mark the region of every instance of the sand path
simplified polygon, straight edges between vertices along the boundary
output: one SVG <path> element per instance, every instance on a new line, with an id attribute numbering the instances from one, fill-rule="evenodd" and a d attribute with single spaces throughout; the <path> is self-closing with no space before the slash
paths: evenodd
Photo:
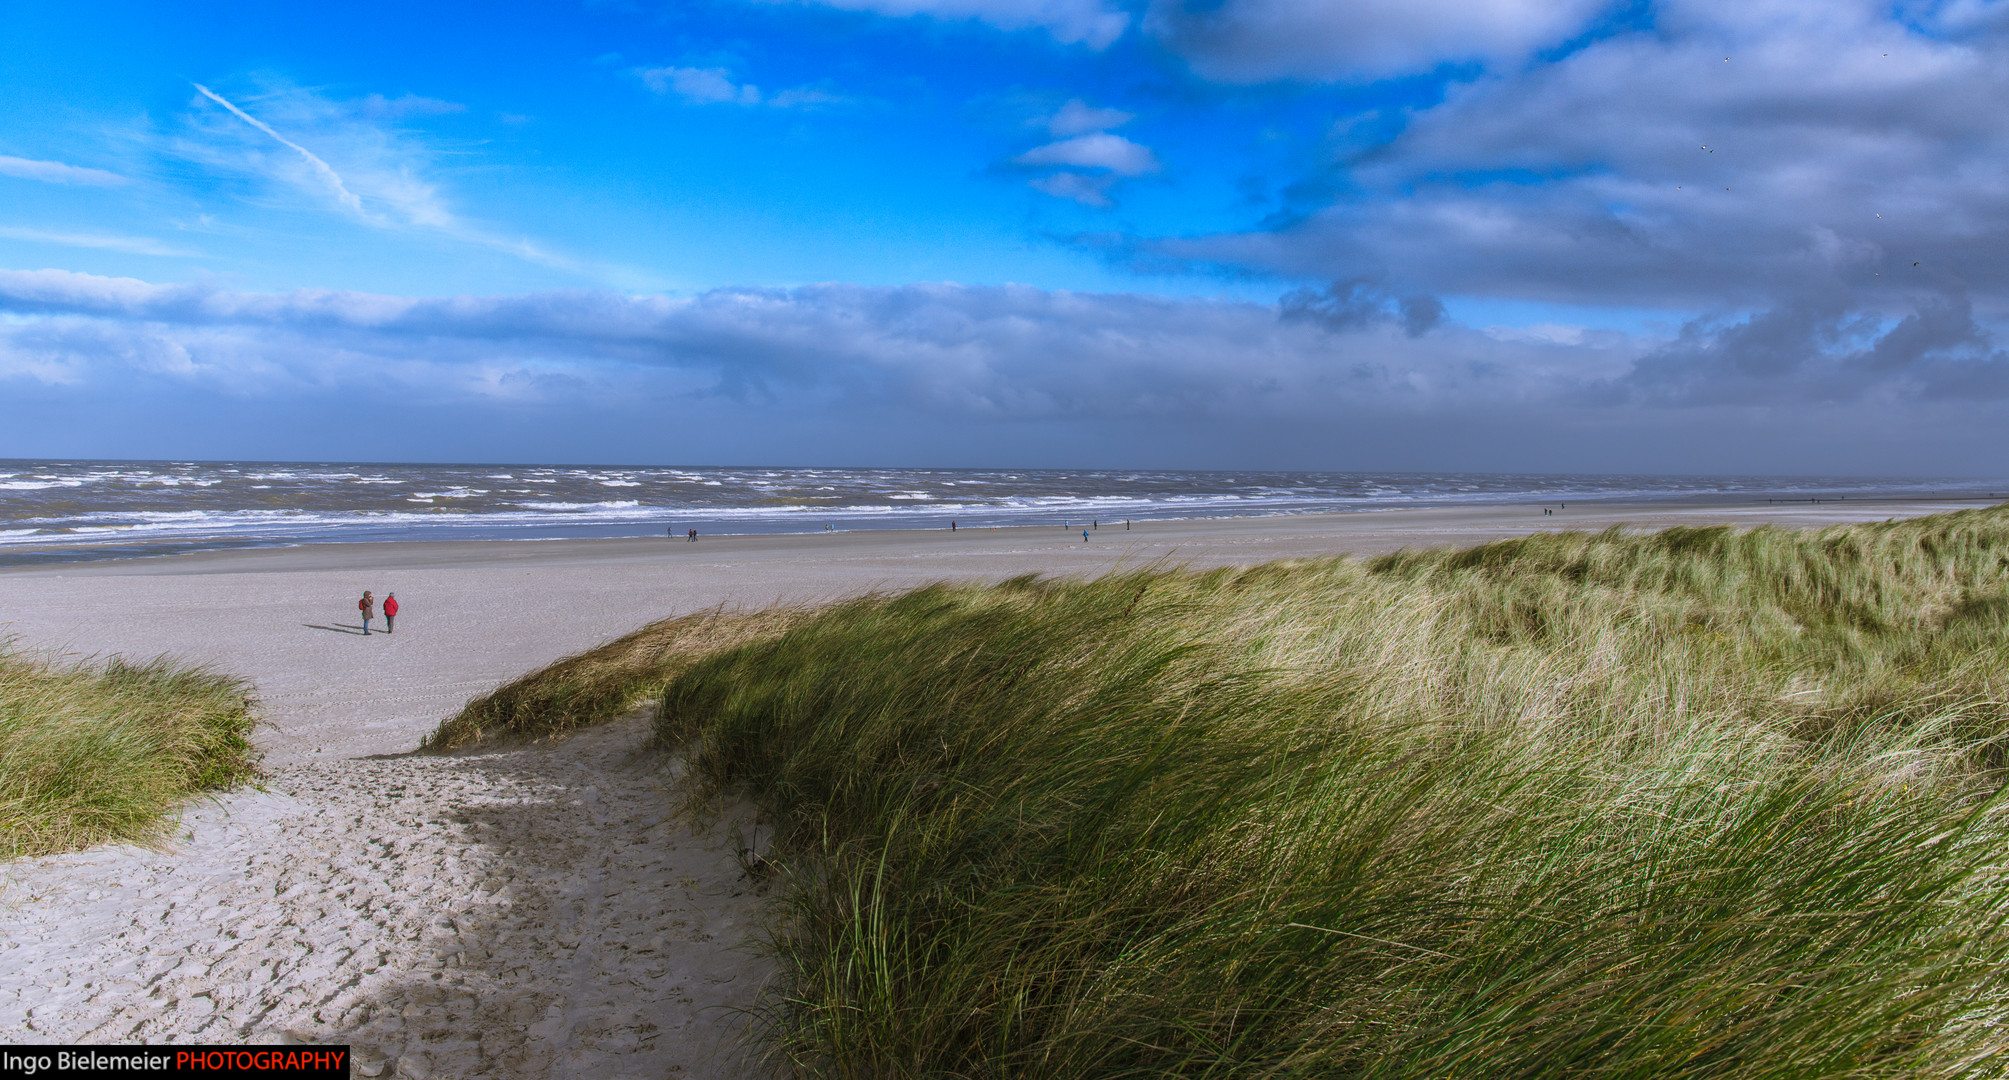
<path id="1" fill-rule="evenodd" d="M 697 836 L 675 813 L 664 760 L 645 748 L 646 722 L 635 718 L 557 745 L 458 757 L 411 757 L 282 765 L 272 770 L 266 790 L 190 810 L 178 854 L 116 848 L 45 860 L 14 873 L 0 966 L 0 1038 L 28 1041 L 340 1041 L 355 1044 L 359 1062 L 389 1058 L 389 1076 L 707 1077 L 745 1075 L 731 1042 L 769 969 L 744 946 L 761 887 L 744 875 L 730 838 L 731 813 Z"/>
<path id="2" fill-rule="evenodd" d="M 646 747 L 646 723 L 638 717 L 550 745 L 455 757 L 400 756 L 471 694 L 656 619 L 716 606 L 802 602 L 955 577 L 995 578 L 1032 571 L 1089 574 L 1160 559 L 1206 565 L 1475 541 L 1547 528 L 1769 521 L 1807 525 L 1933 512 L 1960 504 L 1854 504 L 1813 507 L 1621 507 L 1543 518 L 1535 508 L 1488 508 L 1144 525 L 1131 532 L 1010 529 L 669 541 L 352 545 L 223 553 L 55 568 L 0 570 L 0 630 L 37 645 L 93 654 L 179 655 L 251 678 L 266 714 L 264 791 L 240 791 L 186 810 L 173 851 L 111 848 L 0 866 L 0 1041 L 345 1041 L 390 1076 L 689 1077 L 748 1075 L 732 1047 L 772 970 L 747 943 L 763 912 L 759 885 L 747 879 L 733 839 L 749 813 L 737 806 L 698 833 L 676 815 L 674 765 Z M 364 588 L 397 591 L 406 608 L 395 637 L 352 633 L 354 597 Z"/>

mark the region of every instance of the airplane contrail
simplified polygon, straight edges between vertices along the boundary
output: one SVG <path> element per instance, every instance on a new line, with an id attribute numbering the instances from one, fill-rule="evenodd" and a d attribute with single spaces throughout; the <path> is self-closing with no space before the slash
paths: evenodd
<path id="1" fill-rule="evenodd" d="M 332 191 L 339 202 L 367 220 L 374 220 L 374 216 L 364 208 L 359 198 L 347 188 L 338 173 L 325 161 L 304 147 L 288 139 L 266 124 L 252 116 L 231 102 L 199 83 L 191 83 L 199 92 L 248 124 L 301 155 Z"/>

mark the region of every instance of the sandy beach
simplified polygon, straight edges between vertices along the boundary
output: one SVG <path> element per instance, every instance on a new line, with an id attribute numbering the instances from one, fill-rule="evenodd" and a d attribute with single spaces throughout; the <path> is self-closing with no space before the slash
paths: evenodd
<path id="1" fill-rule="evenodd" d="M 771 971 L 747 943 L 761 916 L 761 885 L 745 875 L 738 849 L 759 835 L 747 807 L 728 807 L 698 828 L 674 815 L 674 765 L 646 747 L 641 716 L 556 744 L 452 757 L 407 756 L 426 732 L 475 693 L 654 620 L 709 608 L 802 604 L 950 579 L 994 580 L 1025 573 L 1092 575 L 1151 562 L 1211 566 L 1472 543 L 1541 530 L 1716 524 L 1810 527 L 1936 513 L 1981 501 L 1855 501 L 1806 504 L 1572 506 L 1547 516 L 1538 505 L 1209 520 L 1082 526 L 631 540 L 316 545 L 0 570 L 0 629 L 24 647 L 80 656 L 173 654 L 251 679 L 263 714 L 264 787 L 189 808 L 173 852 L 107 848 L 0 868 L 0 1041 L 341 1041 L 355 1044 L 366 1067 L 401 1076 L 744 1076 L 733 1044 Z M 366 587 L 403 604 L 395 635 L 361 634 L 354 601 Z"/>

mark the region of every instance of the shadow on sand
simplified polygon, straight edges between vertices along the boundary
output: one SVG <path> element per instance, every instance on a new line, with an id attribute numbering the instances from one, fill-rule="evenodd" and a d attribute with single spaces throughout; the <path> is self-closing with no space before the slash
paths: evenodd
<path id="1" fill-rule="evenodd" d="M 748 879 L 726 828 L 751 808 L 732 806 L 714 826 L 695 835 L 677 806 L 667 756 L 646 746 L 646 723 L 630 720 L 540 747 L 370 762 L 373 769 L 446 769 L 460 773 L 467 795 L 427 807 L 440 845 L 470 857 L 414 860 L 410 873 L 464 878 L 451 888 L 474 901 L 455 913 L 441 912 L 423 935 L 423 959 L 373 991 L 346 1020 L 343 1040 L 402 1061 L 403 1075 L 623 1077 L 644 1074 L 683 1080 L 774 1075 L 749 1058 L 749 1020 L 773 969 L 749 944 L 766 888 Z"/>

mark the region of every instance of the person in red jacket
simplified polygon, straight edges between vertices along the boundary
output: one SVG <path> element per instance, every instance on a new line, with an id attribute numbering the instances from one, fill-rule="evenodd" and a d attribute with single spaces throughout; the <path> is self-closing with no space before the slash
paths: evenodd
<path id="1" fill-rule="evenodd" d="M 358 608 L 362 619 L 364 636 L 368 636 L 370 632 L 369 624 L 374 615 L 374 600 L 371 592 L 366 590 L 359 601 Z"/>
<path id="2" fill-rule="evenodd" d="M 383 613 L 385 620 L 387 634 L 393 632 L 394 622 L 395 617 L 399 610 L 399 606 L 394 593 L 388 593 L 382 604 Z"/>

